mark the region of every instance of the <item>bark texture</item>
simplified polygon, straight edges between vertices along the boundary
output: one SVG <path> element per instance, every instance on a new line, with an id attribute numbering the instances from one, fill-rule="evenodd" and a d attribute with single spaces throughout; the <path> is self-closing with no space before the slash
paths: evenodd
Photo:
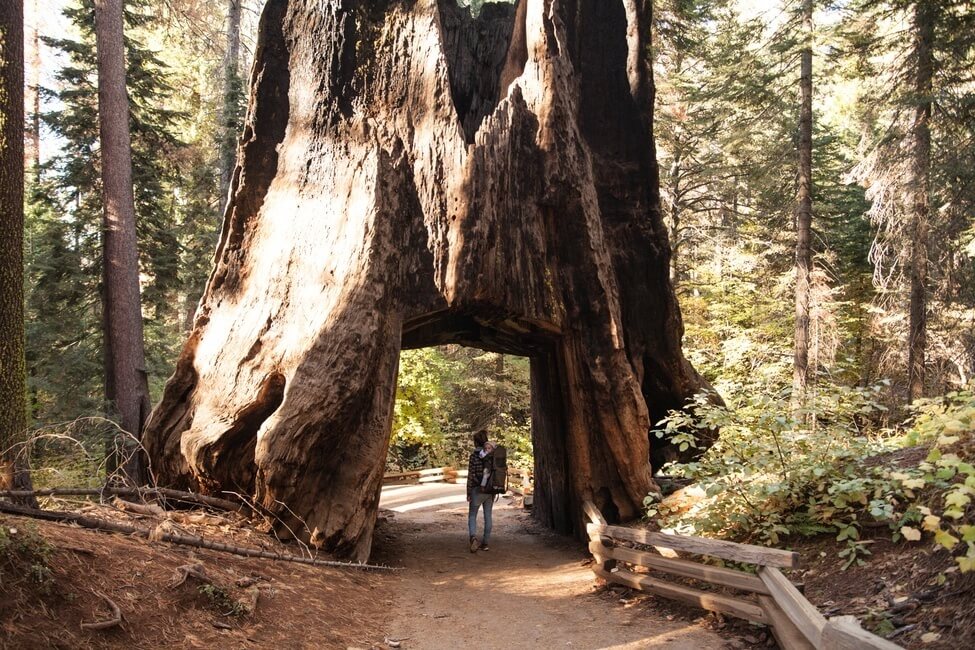
<path id="1" fill-rule="evenodd" d="M 99 127 L 104 209 L 103 257 L 104 269 L 104 315 L 106 342 L 107 397 L 118 415 L 122 429 L 137 438 L 141 433 L 150 405 L 145 361 L 134 200 L 133 192 L 128 98 L 126 89 L 122 7 L 121 0 L 95 0 L 96 39 L 98 78 Z M 138 454 L 131 454 L 125 470 L 131 480 L 142 481 Z"/>
<path id="2" fill-rule="evenodd" d="M 911 280 L 909 314 L 909 355 L 908 364 L 909 386 L 909 400 L 913 402 L 924 396 L 926 341 L 928 253 L 929 233 L 929 196 L 931 143 L 930 122 L 932 111 L 932 85 L 934 62 L 932 49 L 934 37 L 935 8 L 926 2 L 916 2 L 912 24 L 916 61 L 915 92 L 917 104 L 915 108 L 913 123 L 913 158 L 911 162 L 911 185 L 912 189 L 911 212 Z"/>
<path id="3" fill-rule="evenodd" d="M 807 41 L 800 53 L 800 106 L 798 152 L 798 181 L 796 223 L 797 228 L 796 253 L 795 333 L 794 340 L 794 400 L 797 405 L 804 405 L 809 369 L 810 314 L 810 295 L 812 264 L 811 241 L 812 201 L 812 74 L 813 0 L 803 0 L 802 15 L 802 34 Z"/>
<path id="4" fill-rule="evenodd" d="M 364 559 L 369 553 L 389 435 L 400 349 L 454 342 L 531 357 L 537 517 L 562 532 L 582 532 L 581 500 L 592 499 L 612 521 L 637 517 L 652 482 L 650 465 L 673 455 L 673 449 L 649 440 L 650 425 L 706 385 L 681 354 L 682 321 L 668 277 L 670 250 L 660 212 L 651 113 L 653 86 L 645 64 L 650 8 L 639 0 L 523 0 L 516 5 L 486 5 L 476 20 L 449 0 L 270 0 L 263 15 L 246 124 L 216 262 L 191 335 L 145 433 L 154 471 L 162 484 L 211 491 L 234 490 L 252 494 L 281 517 L 280 532 L 291 531 L 341 555 Z"/>
<path id="5" fill-rule="evenodd" d="M 24 8 L 22 0 L 10 0 L 0 5 L 0 489 L 30 489 L 30 478 L 19 462 L 21 449 L 16 445 L 22 442 L 27 429 L 23 275 L 24 189 Z"/>

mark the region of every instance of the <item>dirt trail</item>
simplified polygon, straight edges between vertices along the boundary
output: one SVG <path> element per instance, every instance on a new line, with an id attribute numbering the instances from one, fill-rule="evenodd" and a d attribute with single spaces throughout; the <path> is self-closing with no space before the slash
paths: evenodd
<path id="1" fill-rule="evenodd" d="M 539 529 L 526 513 L 505 498 L 494 505 L 494 529 L 490 551 L 471 554 L 467 548 L 466 520 L 467 508 L 462 485 L 397 486 L 384 491 L 382 507 L 393 512 L 385 529 L 391 537 L 378 543 L 379 559 L 407 568 L 389 585 L 394 588 L 388 638 L 401 640 L 406 650 L 470 648 L 487 649 L 536 648 L 623 649 L 650 648 L 713 650 L 728 647 L 719 635 L 683 617 L 668 617 L 647 607 L 627 607 L 594 588 L 593 576 L 578 545 Z"/>

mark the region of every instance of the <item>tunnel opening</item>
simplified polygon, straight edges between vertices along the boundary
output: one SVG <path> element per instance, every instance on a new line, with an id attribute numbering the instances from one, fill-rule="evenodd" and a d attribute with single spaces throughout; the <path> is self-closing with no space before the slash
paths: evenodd
<path id="1" fill-rule="evenodd" d="M 440 464 L 466 469 L 475 430 L 487 428 L 491 438 L 507 446 L 510 466 L 531 471 L 533 479 L 532 518 L 563 535 L 575 534 L 574 499 L 569 481 L 566 437 L 557 334 L 551 325 L 511 319 L 488 321 L 467 312 L 442 311 L 406 322 L 403 331 L 396 402 L 393 415 L 393 430 L 386 463 L 399 469 Z M 438 392 L 452 403 L 435 400 Z M 428 431 L 434 434 L 432 438 L 423 438 Z"/>

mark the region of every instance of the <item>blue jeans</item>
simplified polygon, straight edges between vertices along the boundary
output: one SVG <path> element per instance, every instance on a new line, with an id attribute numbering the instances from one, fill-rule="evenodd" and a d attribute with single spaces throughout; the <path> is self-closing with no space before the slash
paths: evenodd
<path id="1" fill-rule="evenodd" d="M 478 510 L 483 506 L 484 516 L 484 531 L 482 540 L 482 544 L 488 545 L 492 528 L 492 511 L 494 495 L 490 494 L 482 494 L 479 489 L 475 487 L 469 491 L 469 515 L 468 520 L 469 536 L 472 537 L 476 536 Z"/>

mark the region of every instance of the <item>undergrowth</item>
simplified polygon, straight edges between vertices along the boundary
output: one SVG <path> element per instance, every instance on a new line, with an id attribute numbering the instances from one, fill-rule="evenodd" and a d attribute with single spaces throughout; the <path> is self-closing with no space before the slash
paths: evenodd
<path id="1" fill-rule="evenodd" d="M 695 431 L 720 429 L 719 440 L 696 461 L 668 466 L 667 473 L 692 480 L 704 495 L 689 508 L 661 501 L 658 494 L 646 497 L 647 513 L 662 525 L 681 533 L 751 541 L 778 546 L 784 537 L 832 533 L 843 546 L 844 567 L 862 563 L 870 553 L 863 529 L 889 529 L 893 541 L 936 544 L 952 552 L 961 572 L 975 571 L 975 518 L 971 499 L 975 492 L 975 397 L 971 388 L 914 404 L 911 417 L 896 429 L 880 426 L 886 412 L 879 399 L 883 386 L 858 388 L 820 387 L 809 409 L 793 410 L 788 389 L 773 396 L 744 397 L 730 406 L 715 405 L 703 394 L 696 397 L 690 412 L 671 412 L 654 433 L 670 440 L 684 450 L 695 446 Z"/>
<path id="2" fill-rule="evenodd" d="M 53 585 L 53 575 L 48 562 L 53 549 L 46 539 L 37 532 L 34 526 L 22 523 L 12 524 L 0 520 L 0 592 L 5 591 L 10 586 L 26 582 L 32 584 L 41 593 L 49 593 Z"/>

